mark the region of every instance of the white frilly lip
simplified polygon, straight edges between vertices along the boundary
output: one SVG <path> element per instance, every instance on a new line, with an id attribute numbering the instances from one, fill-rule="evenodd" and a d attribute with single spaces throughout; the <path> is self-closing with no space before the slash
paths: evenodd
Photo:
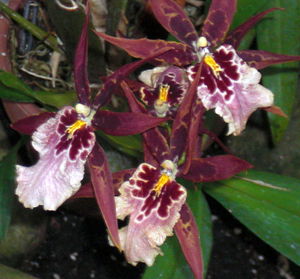
<path id="1" fill-rule="evenodd" d="M 215 91 L 211 92 L 205 83 L 206 76 L 204 79 L 198 86 L 197 91 L 198 96 L 207 110 L 211 109 L 215 109 L 216 114 L 222 117 L 225 122 L 228 123 L 228 131 L 227 135 L 233 134 L 234 135 L 238 135 L 243 131 L 250 116 L 256 109 L 272 106 L 274 97 L 272 92 L 268 89 L 259 84 L 261 79 L 261 75 L 255 68 L 251 67 L 244 61 L 240 58 L 233 47 L 229 45 L 221 45 L 215 52 L 215 54 L 224 53 L 233 55 L 232 56 L 231 60 L 226 61 L 227 65 L 231 64 L 236 67 L 239 78 L 236 80 L 230 78 L 230 73 L 226 74 L 226 69 L 220 73 L 220 80 L 224 74 L 226 79 L 230 80 L 231 84 L 228 88 L 232 93 L 229 99 L 225 98 L 226 93 L 224 92 L 217 86 Z M 194 65 L 188 68 L 188 74 L 190 81 L 192 81 L 193 69 Z M 218 77 L 214 77 L 211 79 L 215 79 L 215 85 L 218 81 Z"/>
<path id="2" fill-rule="evenodd" d="M 115 197 L 116 205 L 116 211 L 118 219 L 123 219 L 127 216 L 130 216 L 129 224 L 121 229 L 119 231 L 121 246 L 127 260 L 130 264 L 135 265 L 139 262 L 143 262 L 150 266 L 153 264 L 157 255 L 162 255 L 162 250 L 158 247 L 163 244 L 167 236 L 173 235 L 173 228 L 180 216 L 179 212 L 186 199 L 186 191 L 184 187 L 174 181 L 169 185 L 163 187 L 172 187 L 160 193 L 162 200 L 166 201 L 163 197 L 169 196 L 171 202 L 167 208 L 167 215 L 162 218 L 159 214 L 161 202 L 157 203 L 149 212 L 152 202 L 148 203 L 153 197 L 153 192 L 140 185 L 140 182 L 146 182 L 148 186 L 154 186 L 156 180 L 152 181 L 149 177 L 149 173 L 157 169 L 149 164 L 143 163 L 137 169 L 130 179 L 122 184 L 119 190 L 120 196 Z"/>
<path id="3" fill-rule="evenodd" d="M 27 167 L 16 165 L 17 178 L 17 187 L 15 192 L 18 197 L 20 202 L 27 208 L 33 208 L 42 205 L 45 210 L 56 210 L 61 204 L 78 190 L 84 175 L 84 166 L 87 156 L 91 151 L 95 142 L 95 137 L 92 132 L 89 142 L 89 146 L 80 149 L 76 160 L 70 160 L 69 155 L 70 146 L 65 150 L 56 155 L 55 148 L 60 140 L 61 135 L 57 132 L 61 117 L 64 117 L 65 112 L 75 111 L 72 107 L 65 107 L 57 113 L 55 117 L 48 119 L 46 122 L 39 126 L 32 136 L 32 146 L 39 154 L 39 159 L 37 163 L 31 167 Z"/>

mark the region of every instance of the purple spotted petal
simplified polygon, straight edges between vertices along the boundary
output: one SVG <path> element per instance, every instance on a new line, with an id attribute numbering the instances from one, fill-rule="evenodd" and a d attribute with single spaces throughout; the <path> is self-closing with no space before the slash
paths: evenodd
<path id="1" fill-rule="evenodd" d="M 255 24 L 261 20 L 264 16 L 273 11 L 278 10 L 284 10 L 280 8 L 271 8 L 269 9 L 264 11 L 250 18 L 245 22 L 229 33 L 224 42 L 224 44 L 229 44 L 233 46 L 236 50 L 238 48 L 243 38 L 251 28 L 253 28 Z"/>
<path id="2" fill-rule="evenodd" d="M 33 208 L 43 204 L 44 210 L 55 210 L 67 199 L 79 189 L 84 173 L 84 164 L 95 143 L 95 137 L 92 128 L 88 125 L 76 130 L 72 136 L 65 130 L 77 121 L 78 116 L 75 110 L 71 107 L 65 107 L 57 113 L 55 117 L 48 119 L 46 122 L 39 126 L 32 136 L 32 146 L 38 152 L 40 157 L 38 162 L 33 166 L 29 167 L 17 166 L 17 186 L 16 193 L 25 207 Z"/>
<path id="3" fill-rule="evenodd" d="M 174 181 L 168 181 L 158 196 L 153 189 L 160 176 L 160 171 L 149 164 L 143 163 L 138 168 L 129 180 L 122 184 L 119 191 L 122 194 L 116 198 L 117 215 L 119 219 L 123 219 L 130 214 L 129 224 L 120 230 L 120 235 L 121 245 L 128 262 L 134 265 L 141 261 L 148 265 L 152 265 L 156 256 L 162 252 L 158 246 L 163 244 L 167 236 L 173 235 L 173 228 L 180 216 L 179 212 L 186 199 L 186 191 L 184 187 Z"/>
<path id="4" fill-rule="evenodd" d="M 236 9 L 236 0 L 227 0 L 223 1 L 219 0 L 212 0 L 208 14 L 206 19 L 204 22 L 201 35 L 205 37 L 212 45 L 214 47 L 223 42 L 229 29 L 231 23 Z"/>
<path id="5" fill-rule="evenodd" d="M 238 135 L 245 127 L 247 120 L 252 112 L 254 112 L 257 108 L 268 107 L 273 104 L 273 93 L 259 84 L 262 75 L 254 68 L 250 67 L 241 59 L 230 45 L 223 45 L 214 52 L 213 57 L 216 63 L 223 69 L 216 75 L 207 64 L 203 63 L 203 68 L 197 92 L 199 97 L 206 109 L 215 109 L 215 112 L 223 118 L 225 122 L 229 124 L 228 134 Z M 188 69 L 189 77 L 192 81 L 199 66 L 197 64 Z"/>
<path id="6" fill-rule="evenodd" d="M 164 28 L 177 38 L 178 40 L 183 42 L 192 47 L 195 45 L 198 38 L 198 36 L 194 27 L 188 16 L 184 13 L 183 9 L 173 0 L 149 0 L 153 12 L 156 18 L 161 24 Z"/>

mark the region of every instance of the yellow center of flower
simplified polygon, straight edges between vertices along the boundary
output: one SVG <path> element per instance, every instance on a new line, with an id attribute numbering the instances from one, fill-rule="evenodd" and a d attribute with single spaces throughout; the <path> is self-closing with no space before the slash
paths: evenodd
<path id="1" fill-rule="evenodd" d="M 153 189 L 156 193 L 156 196 L 159 196 L 163 187 L 170 181 L 170 176 L 166 175 L 168 174 L 162 173 L 159 178 Z"/>
<path id="2" fill-rule="evenodd" d="M 223 70 L 220 66 L 211 55 L 205 55 L 204 60 L 204 61 L 212 70 L 214 74 L 218 79 L 219 76 L 219 72 L 222 72 Z"/>
<path id="3" fill-rule="evenodd" d="M 77 121 L 67 128 L 67 130 L 66 130 L 69 135 L 69 138 L 72 137 L 75 132 L 79 129 L 86 126 L 86 122 L 82 120 L 77 120 Z"/>
<path id="4" fill-rule="evenodd" d="M 169 92 L 170 86 L 165 84 L 164 84 L 160 86 L 159 92 L 159 96 L 158 100 L 162 102 L 163 104 L 163 102 L 167 102 L 167 100 Z"/>

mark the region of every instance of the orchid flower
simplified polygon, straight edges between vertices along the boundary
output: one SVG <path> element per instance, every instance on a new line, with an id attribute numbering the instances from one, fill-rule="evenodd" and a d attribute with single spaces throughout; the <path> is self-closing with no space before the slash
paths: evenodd
<path id="1" fill-rule="evenodd" d="M 239 27 L 228 34 L 229 27 L 236 9 L 236 0 L 225 1 L 213 0 L 199 37 L 190 20 L 185 14 L 181 7 L 171 0 L 149 0 L 153 13 L 164 28 L 177 38 L 181 42 L 171 42 L 160 40 L 115 38 L 99 32 L 97 34 L 108 41 L 123 48 L 134 57 L 142 58 L 162 47 L 169 46 L 172 50 L 158 57 L 154 62 L 166 63 L 174 65 L 187 67 L 189 81 L 193 80 L 200 66 L 202 71 L 197 88 L 197 94 L 206 109 L 214 109 L 229 125 L 228 134 L 239 135 L 244 128 L 251 113 L 258 108 L 270 107 L 273 103 L 273 96 L 272 92 L 259 84 L 262 75 L 256 70 L 273 64 L 300 60 L 300 56 L 291 56 L 276 54 L 264 51 L 237 51 L 236 49 L 246 32 L 265 15 L 277 8 L 267 10 L 251 18 Z"/>
<path id="2" fill-rule="evenodd" d="M 78 98 L 78 103 L 75 107 L 65 106 L 56 113 L 44 113 L 26 118 L 13 123 L 12 127 L 16 130 L 28 134 L 32 134 L 32 146 L 39 154 L 39 161 L 31 167 L 17 166 L 17 184 L 16 193 L 25 207 L 32 208 L 42 205 L 45 210 L 56 210 L 63 202 L 74 194 L 79 188 L 84 175 L 84 166 L 87 161 L 93 187 L 103 216 L 115 245 L 119 246 L 119 239 L 117 233 L 117 220 L 115 215 L 114 192 L 112 184 L 112 177 L 104 151 L 96 141 L 94 131 L 100 129 L 106 133 L 117 136 L 136 134 L 151 128 L 163 122 L 165 118 L 158 118 L 140 113 L 122 112 L 122 113 L 100 110 L 101 106 L 108 102 L 113 91 L 118 88 L 118 80 L 129 74 L 142 65 L 148 59 L 138 61 L 124 66 L 107 78 L 102 88 L 92 101 L 91 99 L 87 71 L 87 55 L 88 43 L 87 39 L 89 15 L 85 21 L 80 39 L 75 54 L 74 72 L 75 86 Z"/>
<path id="3" fill-rule="evenodd" d="M 154 115 L 161 117 L 170 116 L 174 116 L 178 106 L 181 102 L 187 90 L 188 84 L 187 76 L 184 70 L 178 67 L 173 66 L 167 67 L 156 67 L 150 70 L 145 70 L 139 75 L 139 79 L 145 84 L 140 87 L 138 92 L 142 101 L 153 110 Z"/>

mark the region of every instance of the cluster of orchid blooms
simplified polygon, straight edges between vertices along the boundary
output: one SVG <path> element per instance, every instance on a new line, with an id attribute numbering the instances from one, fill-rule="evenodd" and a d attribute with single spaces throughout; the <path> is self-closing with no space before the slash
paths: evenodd
<path id="1" fill-rule="evenodd" d="M 299 56 L 288 56 L 256 50 L 237 50 L 243 36 L 263 17 L 277 8 L 270 9 L 254 16 L 234 30 L 228 32 L 236 7 L 236 0 L 213 0 L 199 36 L 183 10 L 173 0 L 149 0 L 153 13 L 162 26 L 180 41 L 174 42 L 159 40 L 117 38 L 98 32 L 99 37 L 122 48 L 131 55 L 142 60 L 125 65 L 108 77 L 99 93 L 91 100 L 86 68 L 87 60 L 87 28 L 89 21 L 87 16 L 76 52 L 74 69 L 75 85 L 79 101 L 75 108 L 67 106 L 55 113 L 44 113 L 21 120 L 12 125 L 16 130 L 32 135 L 32 146 L 39 154 L 39 161 L 32 167 L 17 166 L 17 186 L 16 193 L 25 207 L 33 208 L 42 205 L 45 210 L 55 210 L 70 197 L 95 197 L 107 226 L 111 242 L 124 253 L 128 262 L 134 265 L 141 261 L 151 266 L 157 255 L 162 253 L 159 247 L 175 231 L 187 260 L 197 278 L 202 278 L 202 263 L 198 229 L 191 211 L 186 203 L 187 189 L 175 180 L 180 178 L 197 183 L 226 179 L 252 166 L 248 163 L 230 154 L 202 158 L 201 141 L 204 134 L 212 135 L 204 126 L 203 116 L 207 110 L 213 109 L 229 125 L 228 134 L 238 135 L 242 132 L 251 113 L 259 107 L 274 112 L 281 111 L 273 106 L 273 94 L 259 83 L 262 75 L 257 70 L 273 64 L 298 60 Z M 96 140 L 95 132 L 98 129 L 115 136 L 141 134 L 143 141 L 144 161 L 135 169 L 129 169 L 111 173 L 103 150 Z M 115 112 L 99 109 L 109 102 L 112 94 L 117 92 L 127 99 L 131 112 Z M 141 72 L 139 81 L 131 80 L 127 76 L 145 63 L 154 64 L 154 68 Z M 86 162 L 91 182 L 81 186 Z M 130 215 L 128 225 L 118 230 L 117 218 L 123 219 Z"/>

